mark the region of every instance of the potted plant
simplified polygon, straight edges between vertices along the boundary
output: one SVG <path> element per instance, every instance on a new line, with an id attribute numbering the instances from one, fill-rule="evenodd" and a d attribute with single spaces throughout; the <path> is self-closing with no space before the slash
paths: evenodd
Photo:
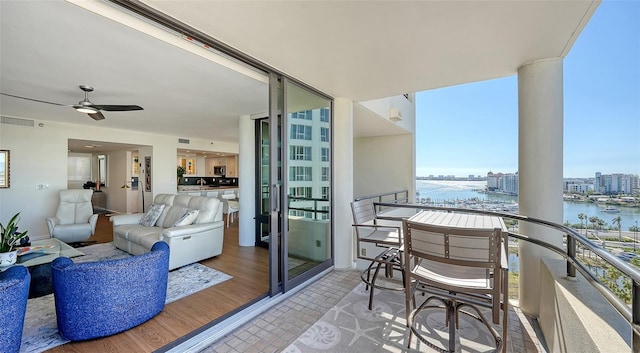
<path id="1" fill-rule="evenodd" d="M 17 225 L 19 221 L 19 213 L 16 213 L 9 221 L 6 226 L 5 226 L 0 223 L 0 267 L 7 267 L 14 264 L 17 259 L 17 251 L 13 248 L 20 245 L 22 240 L 27 238 L 27 231 L 21 233 L 17 231 L 18 227 Z"/>
<path id="2" fill-rule="evenodd" d="M 186 171 L 186 170 L 183 166 L 179 165 L 177 167 L 177 171 L 178 185 L 180 181 L 180 178 L 182 178 Z"/>

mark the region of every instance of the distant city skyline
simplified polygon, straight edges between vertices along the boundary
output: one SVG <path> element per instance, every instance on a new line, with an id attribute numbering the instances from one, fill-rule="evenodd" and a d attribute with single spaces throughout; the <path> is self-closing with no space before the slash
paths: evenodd
<path id="1" fill-rule="evenodd" d="M 418 179 L 439 178 L 443 178 L 454 177 L 457 179 L 486 179 L 489 172 L 496 174 L 514 174 L 517 172 L 506 172 L 500 171 L 492 170 L 488 172 L 483 174 L 468 174 L 464 175 L 446 174 L 439 174 L 417 175 L 416 178 Z M 636 173 L 603 173 L 599 171 L 595 171 L 592 176 L 578 177 L 563 177 L 563 179 L 593 179 L 596 177 L 596 173 L 600 173 L 603 175 L 616 175 L 620 174 L 625 175 L 631 175 L 640 176 L 640 174 Z"/>
<path id="2" fill-rule="evenodd" d="M 564 178 L 589 178 L 600 172 L 604 174 L 640 174 L 640 1 L 603 1 L 564 60 Z M 454 175 L 461 177 L 472 175 L 486 176 L 488 172 L 516 173 L 518 166 L 518 132 L 517 75 L 416 93 L 416 176 Z"/>

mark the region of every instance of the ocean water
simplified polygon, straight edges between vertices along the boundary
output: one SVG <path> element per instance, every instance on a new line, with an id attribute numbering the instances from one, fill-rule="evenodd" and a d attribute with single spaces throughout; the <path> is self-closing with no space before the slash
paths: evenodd
<path id="1" fill-rule="evenodd" d="M 421 198 L 430 198 L 432 202 L 440 203 L 477 198 L 478 200 L 512 202 L 518 202 L 518 197 L 505 195 L 487 194 L 476 191 L 485 189 L 486 181 L 445 181 L 417 180 L 416 185 L 417 197 Z M 563 209 L 564 211 L 564 222 L 568 221 L 572 224 L 581 224 L 577 214 L 583 213 L 590 217 L 596 216 L 605 221 L 608 227 L 612 225 L 612 220 L 620 215 L 621 219 L 621 226 L 622 230 L 628 230 L 630 227 L 640 223 L 640 208 L 620 207 L 620 213 L 608 213 L 603 211 L 606 206 L 590 203 L 564 201 Z"/>

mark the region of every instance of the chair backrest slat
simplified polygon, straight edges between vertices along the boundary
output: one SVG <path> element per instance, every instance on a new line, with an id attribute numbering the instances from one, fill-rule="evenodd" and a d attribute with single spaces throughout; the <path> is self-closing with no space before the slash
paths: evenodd
<path id="1" fill-rule="evenodd" d="M 370 199 L 363 199 L 365 200 L 355 201 L 351 205 L 352 207 L 353 216 L 354 220 L 354 224 L 371 224 L 375 219 L 375 212 L 373 204 Z"/>
<path id="2" fill-rule="evenodd" d="M 431 260 L 459 266 L 494 268 L 499 265 L 501 232 L 500 228 L 492 229 L 474 229 L 455 227 L 445 227 L 409 221 L 404 221 L 405 242 L 405 251 L 409 251 L 411 255 Z"/>

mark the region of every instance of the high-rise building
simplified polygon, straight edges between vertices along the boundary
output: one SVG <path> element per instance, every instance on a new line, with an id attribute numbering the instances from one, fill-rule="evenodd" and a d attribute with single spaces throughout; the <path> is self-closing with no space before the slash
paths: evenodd
<path id="1" fill-rule="evenodd" d="M 594 190 L 596 193 L 607 194 L 631 194 L 638 193 L 640 189 L 638 182 L 639 178 L 638 175 L 617 173 L 611 174 L 603 174 L 600 172 L 595 172 Z"/>

